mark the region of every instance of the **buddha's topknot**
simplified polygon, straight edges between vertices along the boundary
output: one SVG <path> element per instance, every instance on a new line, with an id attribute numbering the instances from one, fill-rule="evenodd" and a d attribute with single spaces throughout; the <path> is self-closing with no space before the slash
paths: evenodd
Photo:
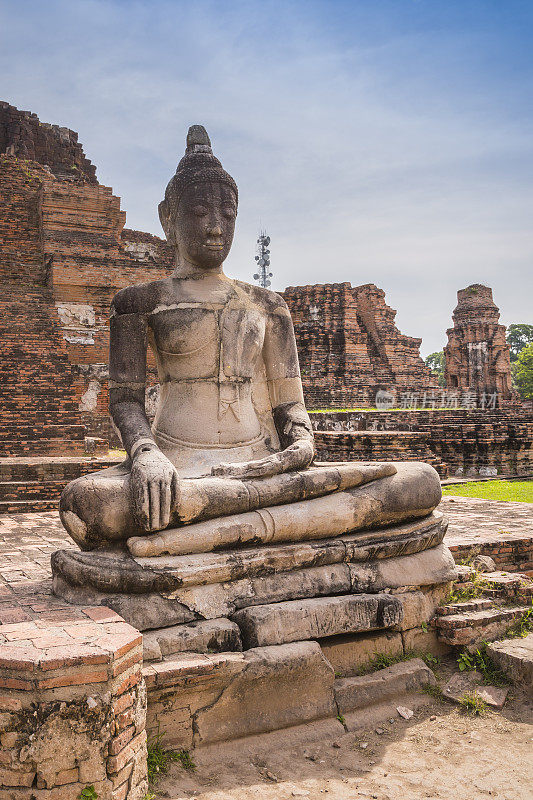
<path id="1" fill-rule="evenodd" d="M 221 163 L 213 154 L 209 137 L 204 127 L 200 125 L 192 125 L 189 129 L 187 136 L 185 154 L 179 163 L 175 174 L 168 183 L 165 193 L 165 198 L 159 205 L 159 215 L 162 226 L 169 241 L 172 237 L 172 221 L 176 214 L 181 196 L 185 188 L 192 184 L 209 181 L 223 183 L 230 187 L 238 201 L 238 191 L 235 181 L 222 167 Z"/>

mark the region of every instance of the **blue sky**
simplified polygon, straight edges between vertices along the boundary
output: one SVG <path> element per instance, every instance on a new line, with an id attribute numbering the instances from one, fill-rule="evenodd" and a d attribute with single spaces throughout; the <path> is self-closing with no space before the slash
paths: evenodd
<path id="1" fill-rule="evenodd" d="M 156 207 L 183 151 L 186 131 L 192 122 L 207 125 L 216 153 L 240 186 L 240 205 L 235 244 L 227 264 L 227 274 L 249 281 L 253 270 L 254 243 L 261 224 L 270 232 L 275 289 L 298 284 L 349 281 L 354 285 L 372 282 L 384 289 L 403 333 L 423 337 L 423 354 L 444 346 L 458 289 L 476 281 L 491 285 L 504 322 L 533 322 L 533 96 L 533 1 L 510 0 L 269 0 L 250 2 L 223 0 L 0 0 L 0 98 L 38 114 L 41 120 L 76 129 L 102 183 L 112 186 L 127 213 L 127 226 L 161 234 Z"/>

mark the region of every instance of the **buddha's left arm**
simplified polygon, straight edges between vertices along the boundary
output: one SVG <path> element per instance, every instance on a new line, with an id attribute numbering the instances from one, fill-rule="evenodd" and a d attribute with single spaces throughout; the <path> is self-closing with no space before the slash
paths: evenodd
<path id="1" fill-rule="evenodd" d="M 310 420 L 305 407 L 293 326 L 289 311 L 283 300 L 279 297 L 279 301 L 268 311 L 263 353 L 270 402 L 273 410 L 273 417 L 282 450 L 263 459 L 242 464 L 222 464 L 212 469 L 213 474 L 244 478 L 265 477 L 308 467 L 315 454 L 314 439 Z"/>
<path id="2" fill-rule="evenodd" d="M 282 300 L 277 307 L 268 314 L 263 352 L 269 396 L 273 412 L 274 421 L 281 445 L 285 449 L 299 442 L 311 444 L 314 452 L 314 439 L 310 420 L 305 407 L 294 330 L 290 312 Z"/>

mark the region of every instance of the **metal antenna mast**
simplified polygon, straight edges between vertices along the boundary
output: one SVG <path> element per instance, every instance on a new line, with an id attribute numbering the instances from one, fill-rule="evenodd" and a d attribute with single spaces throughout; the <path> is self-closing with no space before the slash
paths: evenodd
<path id="1" fill-rule="evenodd" d="M 263 288 L 267 288 L 271 286 L 271 281 L 269 280 L 273 275 L 273 273 L 269 271 L 270 265 L 270 250 L 268 249 L 270 244 L 270 238 L 266 233 L 266 231 L 262 230 L 257 241 L 257 254 L 255 257 L 255 261 L 257 262 L 258 272 L 253 275 L 253 277 Z"/>

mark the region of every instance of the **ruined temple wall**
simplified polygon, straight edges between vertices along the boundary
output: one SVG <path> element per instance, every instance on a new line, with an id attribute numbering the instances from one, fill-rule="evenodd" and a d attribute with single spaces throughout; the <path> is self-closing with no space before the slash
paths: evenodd
<path id="1" fill-rule="evenodd" d="M 2 359 L 0 442 L 2 455 L 41 454 L 71 455 L 84 453 L 84 436 L 97 436 L 119 444 L 108 415 L 109 310 L 112 297 L 122 287 L 166 277 L 172 270 L 172 252 L 165 242 L 149 234 L 123 229 L 125 215 L 110 188 L 84 181 L 58 179 L 36 162 L 7 155 L 0 156 L 0 184 L 2 203 L 0 218 L 0 273 L 3 281 L 0 302 L 0 355 Z M 155 364 L 150 355 L 148 360 L 149 384 L 157 384 Z"/>
<path id="2" fill-rule="evenodd" d="M 283 294 L 293 317 L 306 403 L 311 408 L 336 408 L 374 405 L 377 389 L 402 387 L 416 389 L 436 386 L 419 353 L 421 340 L 402 335 L 394 323 L 396 312 L 386 304 L 384 292 L 372 283 L 352 288 L 350 282 L 340 284 L 320 284 L 312 286 L 288 287 Z"/>
<path id="3" fill-rule="evenodd" d="M 54 175 L 60 174 L 66 177 L 79 178 L 96 185 L 96 169 L 85 156 L 82 146 L 78 141 L 77 133 L 65 127 L 41 122 L 35 113 L 21 111 L 5 102 L 0 102 L 0 153 L 15 156 L 21 159 L 34 161 L 47 166 Z"/>
<path id="4" fill-rule="evenodd" d="M 0 271 L 2 286 L 0 297 L 0 360 L 2 364 L 2 378 L 0 382 L 0 455 L 10 455 L 32 453 L 44 454 L 58 450 L 65 455 L 74 455 L 83 452 L 84 432 L 71 382 L 71 371 L 67 350 L 56 315 L 51 291 L 49 267 L 44 251 L 41 212 L 44 180 L 47 174 L 40 166 L 14 157 L 0 156 Z"/>
<path id="5" fill-rule="evenodd" d="M 57 181 L 49 183 L 44 195 L 42 209 L 45 252 L 51 257 L 51 271 L 54 303 L 73 370 L 75 393 L 88 434 L 109 439 L 112 444 L 119 444 L 108 414 L 109 314 L 111 300 L 118 290 L 127 286 L 166 277 L 172 268 L 170 247 L 156 237 L 133 231 L 122 232 L 126 214 L 120 209 L 120 200 L 108 187 L 83 185 L 74 187 Z M 157 384 L 155 363 L 149 352 L 148 363 L 149 385 Z"/>
<path id="6" fill-rule="evenodd" d="M 406 410 L 311 413 L 311 419 L 314 429 L 319 459 L 332 461 L 357 459 L 368 460 L 423 460 L 435 466 L 443 477 L 450 475 L 493 476 L 497 474 L 514 475 L 528 475 L 533 473 L 533 413 L 518 407 L 508 407 L 492 411 L 476 409 L 410 411 Z"/>

